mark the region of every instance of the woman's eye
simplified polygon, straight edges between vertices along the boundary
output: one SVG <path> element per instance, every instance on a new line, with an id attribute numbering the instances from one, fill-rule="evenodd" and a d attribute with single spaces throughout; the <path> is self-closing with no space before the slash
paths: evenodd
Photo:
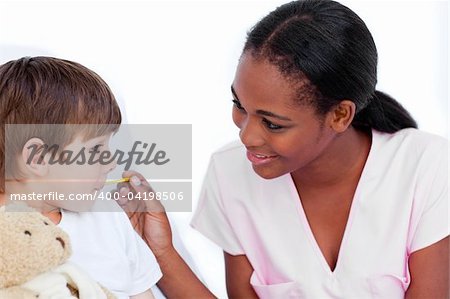
<path id="1" fill-rule="evenodd" d="M 233 102 L 235 107 L 240 110 L 244 110 L 244 108 L 242 107 L 240 102 L 234 99 L 231 101 Z"/>
<path id="2" fill-rule="evenodd" d="M 263 119 L 263 121 L 266 127 L 270 130 L 280 130 L 284 128 L 285 127 L 281 126 L 275 124 L 271 122 L 266 119 Z"/>

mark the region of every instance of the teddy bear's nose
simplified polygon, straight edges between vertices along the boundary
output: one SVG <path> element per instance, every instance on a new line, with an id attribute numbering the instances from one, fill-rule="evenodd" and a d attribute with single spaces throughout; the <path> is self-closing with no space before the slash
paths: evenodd
<path id="1" fill-rule="evenodd" d="M 65 248 L 65 243 L 62 238 L 59 237 L 55 239 L 60 242 L 63 248 Z"/>

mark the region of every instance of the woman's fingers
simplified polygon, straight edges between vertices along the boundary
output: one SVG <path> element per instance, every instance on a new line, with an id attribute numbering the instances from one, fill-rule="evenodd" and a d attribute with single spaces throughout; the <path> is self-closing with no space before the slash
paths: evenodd
<path id="1" fill-rule="evenodd" d="M 145 186 L 150 187 L 150 185 L 147 181 L 146 178 L 139 173 L 135 171 L 131 170 L 127 171 L 124 171 L 122 175 L 122 177 L 126 178 L 130 178 L 130 182 L 133 181 L 133 185 L 136 186 L 144 185 Z"/>
<path id="2" fill-rule="evenodd" d="M 161 255 L 172 247 L 172 237 L 170 224 L 161 201 L 157 197 L 157 192 L 155 192 L 147 181 L 142 175 L 135 171 L 125 171 L 122 176 L 130 179 L 126 182 L 119 183 L 116 187 L 119 194 L 118 203 L 127 214 L 131 223 L 136 231 L 147 243 L 156 255 Z"/>
<path id="3" fill-rule="evenodd" d="M 134 212 L 139 209 L 138 208 L 139 202 L 135 200 L 134 201 L 135 195 L 130 184 L 127 182 L 122 182 L 117 184 L 116 189 L 115 189 L 110 192 L 114 193 L 118 193 L 119 194 L 113 197 L 114 198 L 115 198 L 117 202 L 124 211 L 128 213 L 129 212 Z"/>
<path id="4" fill-rule="evenodd" d="M 156 194 L 147 181 L 140 174 L 136 173 L 130 177 L 129 183 L 136 193 L 136 197 L 140 202 L 140 212 L 164 212 L 165 210 L 159 199 L 157 198 Z"/>
<path id="5" fill-rule="evenodd" d="M 116 188 L 119 195 L 117 197 L 117 201 L 124 211 L 128 213 L 143 212 L 164 212 L 165 210 L 163 206 L 156 196 L 157 195 L 145 178 L 140 173 L 131 170 L 123 172 L 122 177 L 129 178 L 129 182 L 122 182 L 118 184 Z"/>

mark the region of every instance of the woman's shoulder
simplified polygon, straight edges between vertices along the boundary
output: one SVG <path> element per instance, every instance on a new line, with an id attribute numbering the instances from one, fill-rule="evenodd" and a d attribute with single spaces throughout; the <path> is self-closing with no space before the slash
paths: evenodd
<path id="1" fill-rule="evenodd" d="M 426 175 L 430 175 L 447 162 L 448 156 L 448 140 L 440 136 L 415 129 L 408 128 L 392 133 L 383 133 L 375 131 L 372 132 L 371 164 L 380 173 L 394 173 L 391 171 L 396 170 L 420 177 Z"/>
<path id="2" fill-rule="evenodd" d="M 373 131 L 373 138 L 377 140 L 382 148 L 388 149 L 403 149 L 411 154 L 422 155 L 427 153 L 432 154 L 443 153 L 447 153 L 448 149 L 448 140 L 441 136 L 416 129 L 412 128 L 406 128 L 393 133 L 384 133 L 376 131 Z"/>

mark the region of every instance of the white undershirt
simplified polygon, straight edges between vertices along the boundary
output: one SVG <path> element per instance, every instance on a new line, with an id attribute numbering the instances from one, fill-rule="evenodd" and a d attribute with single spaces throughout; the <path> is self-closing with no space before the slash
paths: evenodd
<path id="1" fill-rule="evenodd" d="M 58 226 L 68 233 L 72 247 L 72 255 L 69 260 L 83 269 L 95 280 L 115 294 L 120 299 L 127 299 L 133 295 L 139 294 L 151 288 L 161 278 L 162 273 L 152 252 L 141 238 L 137 235 L 124 212 L 83 212 L 77 213 L 62 210 L 62 220 Z"/>

